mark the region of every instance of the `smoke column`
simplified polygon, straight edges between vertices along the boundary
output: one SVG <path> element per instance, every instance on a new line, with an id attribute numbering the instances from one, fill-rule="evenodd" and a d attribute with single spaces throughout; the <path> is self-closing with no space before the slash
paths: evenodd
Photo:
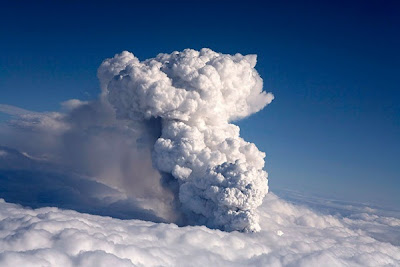
<path id="1" fill-rule="evenodd" d="M 255 211 L 268 191 L 267 173 L 263 170 L 265 153 L 259 151 L 255 145 L 244 140 L 239 135 L 239 127 L 230 123 L 259 111 L 273 100 L 273 94 L 262 92 L 263 84 L 262 79 L 254 68 L 256 64 L 256 55 L 228 55 L 215 52 L 209 49 L 194 50 L 186 49 L 184 51 L 158 55 L 157 57 L 141 61 L 131 53 L 125 51 L 103 62 L 97 71 L 102 89 L 102 96 L 114 107 L 118 118 L 134 120 L 158 120 L 161 128 L 161 134 L 154 144 L 152 155 L 153 165 L 166 177 L 173 179 L 169 186 L 174 187 L 181 209 L 188 219 L 200 224 L 229 231 L 259 231 L 258 217 Z"/>

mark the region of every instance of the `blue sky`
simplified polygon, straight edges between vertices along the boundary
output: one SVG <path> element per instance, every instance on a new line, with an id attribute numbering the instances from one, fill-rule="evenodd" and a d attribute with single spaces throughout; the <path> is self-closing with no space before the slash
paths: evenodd
<path id="1" fill-rule="evenodd" d="M 45 1 L 39 2 L 10 1 L 0 5 L 0 48 L 2 52 L 0 59 L 0 103 L 37 111 L 58 110 L 60 102 L 73 98 L 85 100 L 96 98 L 99 92 L 96 71 L 102 60 L 124 50 L 131 51 L 142 60 L 160 53 L 189 48 L 199 49 L 205 47 L 224 53 L 258 54 L 257 69 L 264 80 L 264 89 L 274 93 L 276 99 L 262 111 L 239 123 L 244 138 L 256 143 L 259 148 L 267 153 L 267 169 L 272 190 L 294 190 L 322 196 L 396 207 L 400 201 L 400 106 L 399 102 L 400 68 L 400 15 L 400 4 L 395 1 L 306 1 L 302 2 L 276 1 L 262 4 L 250 1 L 241 2 L 229 1 L 210 2 L 204 1 L 145 2 L 139 3 L 118 1 L 102 2 Z"/>

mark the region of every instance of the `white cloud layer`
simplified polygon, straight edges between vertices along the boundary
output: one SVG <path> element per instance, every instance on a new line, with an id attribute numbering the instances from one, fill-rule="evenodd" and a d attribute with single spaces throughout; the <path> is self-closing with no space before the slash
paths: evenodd
<path id="1" fill-rule="evenodd" d="M 347 218 L 320 214 L 305 207 L 291 204 L 269 193 L 260 209 L 260 219 L 261 231 L 257 233 L 224 232 L 200 226 L 179 227 L 173 224 L 154 223 L 136 220 L 122 220 L 79 213 L 74 211 L 62 210 L 55 208 L 25 209 L 13 204 L 0 202 L 0 266 L 176 266 L 400 266 L 400 246 L 379 240 L 375 236 L 392 236 L 393 241 L 400 240 L 400 219 L 389 217 L 377 216 L 369 212 L 359 213 Z"/>

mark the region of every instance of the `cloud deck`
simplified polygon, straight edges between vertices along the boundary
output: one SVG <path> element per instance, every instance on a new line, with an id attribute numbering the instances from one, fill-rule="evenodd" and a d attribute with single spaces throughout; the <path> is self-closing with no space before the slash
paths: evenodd
<path id="1" fill-rule="evenodd" d="M 179 227 L 174 224 L 155 223 L 136 220 L 122 220 L 79 213 L 74 211 L 62 210 L 56 208 L 26 209 L 14 204 L 0 202 L 0 265 L 6 266 L 139 266 L 317 266 L 398 266 L 400 262 L 400 247 L 380 240 L 377 236 L 393 236 L 392 241 L 399 240 L 400 219 L 379 216 L 369 213 L 360 213 L 350 218 L 344 218 L 339 216 L 323 215 L 304 207 L 291 204 L 269 193 L 260 209 L 260 222 L 262 230 L 257 233 L 224 232 L 200 226 Z"/>

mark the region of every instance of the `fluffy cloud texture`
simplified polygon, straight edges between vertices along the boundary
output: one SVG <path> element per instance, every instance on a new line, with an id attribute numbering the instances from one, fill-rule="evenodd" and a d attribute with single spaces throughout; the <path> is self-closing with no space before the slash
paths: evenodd
<path id="1" fill-rule="evenodd" d="M 375 215 L 371 209 L 366 209 L 361 213 L 356 213 L 349 217 L 323 215 L 303 206 L 291 204 L 269 193 L 259 210 L 261 231 L 257 233 L 224 232 L 200 226 L 179 227 L 174 224 L 155 223 L 136 220 L 122 220 L 79 213 L 74 211 L 62 210 L 56 208 L 26 209 L 16 205 L 0 202 L 0 266 L 6 266 L 174 266 L 398 266 L 400 262 L 400 249 L 399 244 L 380 241 L 375 236 L 392 236 L 393 241 L 400 240 L 400 219 Z"/>
<path id="2" fill-rule="evenodd" d="M 18 205 L 0 202 L 0 266 L 206 266 L 398 266 L 400 262 L 400 213 L 368 208 L 364 206 L 352 206 L 346 203 L 306 198 L 300 195 L 289 194 L 284 197 L 296 203 L 304 203 L 320 211 L 315 211 L 303 205 L 289 203 L 269 192 L 262 205 L 258 208 L 261 231 L 256 233 L 226 232 L 210 229 L 203 226 L 192 226 L 180 227 L 175 224 L 161 223 L 167 219 L 157 207 L 161 199 L 142 198 L 134 194 L 134 200 L 126 198 L 126 192 L 116 190 L 91 178 L 73 174 L 53 163 L 48 158 L 35 156 L 5 147 L 0 147 L 0 195 L 10 201 L 42 208 L 38 209 L 24 208 Z M 96 214 L 124 218 L 139 218 L 142 220 L 124 220 L 108 217 L 91 215 L 69 210 L 65 208 Z M 63 209 L 47 207 L 57 206 Z"/>
<path id="3" fill-rule="evenodd" d="M 228 55 L 217 53 L 209 49 L 195 50 L 187 49 L 181 52 L 174 52 L 170 54 L 159 54 L 157 57 L 140 62 L 132 53 L 124 52 L 104 61 L 98 71 L 104 97 L 113 105 L 119 118 L 134 120 L 147 119 L 158 119 L 161 127 L 161 135 L 154 144 L 153 155 L 154 166 L 170 180 L 176 180 L 174 187 L 180 201 L 179 205 L 185 214 L 188 221 L 226 230 L 259 231 L 258 218 L 255 211 L 268 191 L 267 174 L 263 169 L 265 153 L 259 151 L 255 145 L 244 140 L 239 135 L 239 127 L 229 122 L 251 115 L 273 101 L 273 94 L 262 92 L 263 86 L 262 80 L 255 69 L 256 55 L 244 56 L 240 54 Z"/>
<path id="4" fill-rule="evenodd" d="M 34 112 L 7 105 L 0 105 L 0 111 L 11 115 L 11 120 L 0 124 L 0 197 L 7 201 L 0 201 L 0 266 L 356 266 L 400 266 L 400 213 L 311 199 L 296 195 L 286 196 L 293 204 L 268 192 L 267 174 L 264 170 L 264 153 L 239 137 L 239 127 L 231 123 L 261 109 L 273 99 L 272 95 L 262 91 L 262 81 L 255 70 L 256 56 L 226 55 L 204 49 L 200 51 L 188 50 L 166 54 L 141 62 L 129 52 L 124 52 L 103 62 L 98 72 L 102 89 L 101 98 L 88 102 L 73 99 L 62 103 L 62 112 Z"/>

